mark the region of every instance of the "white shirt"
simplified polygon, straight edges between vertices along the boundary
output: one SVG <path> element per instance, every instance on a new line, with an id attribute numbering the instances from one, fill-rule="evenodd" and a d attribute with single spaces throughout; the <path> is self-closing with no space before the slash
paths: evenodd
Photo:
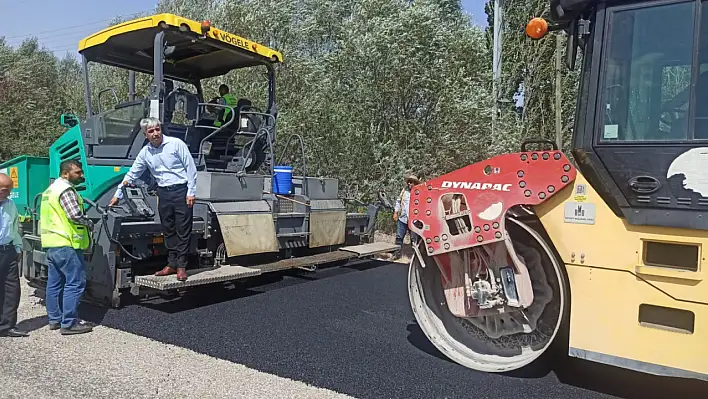
<path id="1" fill-rule="evenodd" d="M 16 206 L 12 199 L 9 198 L 4 201 L 0 202 L 0 245 L 14 244 L 17 252 L 21 252 L 22 242 L 19 232 L 18 213 Z"/>
<path id="2" fill-rule="evenodd" d="M 163 140 L 159 147 L 154 147 L 150 142 L 140 150 L 131 168 L 122 181 L 130 184 L 137 180 L 147 168 L 155 179 L 159 187 L 165 187 L 178 184 L 187 183 L 187 196 L 194 196 L 196 191 L 196 167 L 193 159 L 186 144 L 178 138 L 163 135 Z M 121 184 L 115 194 L 115 198 L 122 198 Z"/>
<path id="3" fill-rule="evenodd" d="M 395 211 L 399 214 L 398 220 L 404 223 L 408 223 L 408 215 L 410 195 L 410 190 L 406 188 L 403 191 L 402 195 L 397 199 L 395 207 Z"/>

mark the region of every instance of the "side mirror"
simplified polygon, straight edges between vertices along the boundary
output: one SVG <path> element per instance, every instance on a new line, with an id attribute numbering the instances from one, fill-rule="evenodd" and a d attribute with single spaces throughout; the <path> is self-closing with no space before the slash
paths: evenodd
<path id="1" fill-rule="evenodd" d="M 61 126 L 68 128 L 72 128 L 80 123 L 77 116 L 72 114 L 62 114 L 60 117 L 60 122 Z"/>

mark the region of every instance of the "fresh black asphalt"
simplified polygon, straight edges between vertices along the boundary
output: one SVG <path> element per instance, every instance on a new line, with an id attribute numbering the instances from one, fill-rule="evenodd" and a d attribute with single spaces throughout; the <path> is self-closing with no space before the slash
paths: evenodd
<path id="1" fill-rule="evenodd" d="M 572 398 L 639 397 L 707 397 L 707 384 L 690 381 L 666 379 L 572 359 L 560 360 L 553 369 L 538 367 L 533 370 L 501 375 L 475 372 L 449 361 L 430 344 L 417 325 L 409 306 L 406 287 L 407 265 L 378 262 L 370 262 L 358 266 L 323 269 L 314 273 L 291 273 L 262 277 L 246 286 L 222 289 L 207 288 L 177 299 L 148 301 L 115 310 L 104 310 L 88 307 L 82 311 L 82 316 L 100 324 L 186 348 L 272 374 L 297 380 L 360 398 Z M 240 387 L 233 386 L 234 394 Z"/>

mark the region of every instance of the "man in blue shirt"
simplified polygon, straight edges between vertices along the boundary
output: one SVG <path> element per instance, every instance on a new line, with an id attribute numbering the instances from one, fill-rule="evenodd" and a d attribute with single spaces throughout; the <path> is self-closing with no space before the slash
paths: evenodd
<path id="1" fill-rule="evenodd" d="M 161 129 L 161 122 L 154 118 L 146 118 L 141 121 L 141 126 L 149 143 L 142 148 L 122 182 L 123 186 L 137 181 L 145 170 L 148 169 L 158 184 L 158 210 L 162 224 L 165 238 L 165 245 L 168 251 L 168 265 L 154 275 L 161 276 L 177 273 L 177 279 L 184 282 L 187 278 L 186 270 L 187 264 L 187 258 L 192 230 L 192 208 L 195 202 L 196 182 L 196 166 L 187 146 L 183 141 L 177 138 L 163 135 Z M 122 197 L 122 193 L 119 187 L 110 203 L 110 207 L 116 205 Z"/>
<path id="2" fill-rule="evenodd" d="M 25 337 L 29 334 L 16 328 L 17 318 L 17 312 L 19 305 L 21 292 L 19 276 L 19 264 L 22 254 L 21 250 L 22 246 L 18 223 L 18 212 L 13 200 L 9 198 L 14 185 L 12 180 L 8 175 L 0 173 L 0 313 L 0 336 L 17 337 Z"/>

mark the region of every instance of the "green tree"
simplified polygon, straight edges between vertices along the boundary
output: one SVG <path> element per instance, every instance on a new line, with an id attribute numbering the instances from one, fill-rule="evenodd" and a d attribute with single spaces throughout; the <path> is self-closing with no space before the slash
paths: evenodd
<path id="1" fill-rule="evenodd" d="M 532 16 L 548 16 L 546 0 L 525 0 L 505 7 L 503 66 L 500 97 L 510 102 L 521 81 L 525 86 L 525 108 L 520 118 L 512 106 L 503 104 L 495 128 L 492 132 L 492 65 L 491 30 L 473 25 L 457 0 L 160 0 L 155 12 L 170 12 L 199 21 L 210 20 L 213 25 L 281 51 L 285 61 L 277 67 L 278 138 L 276 156 L 281 155 L 285 141 L 294 133 L 302 136 L 306 145 L 305 159 L 308 175 L 338 177 L 342 195 L 371 199 L 380 188 L 397 195 L 404 174 L 410 171 L 428 179 L 506 151 L 516 151 L 522 138 L 541 135 L 550 138 L 554 137 L 554 68 L 555 40 L 551 37 L 536 42 L 525 37 L 523 27 Z M 0 37 L 0 122 L 6 127 L 0 152 L 0 161 L 23 153 L 45 155 L 51 142 L 64 131 L 58 124 L 61 112 L 71 112 L 85 117 L 83 70 L 74 57 L 57 58 L 35 40 L 26 40 L 19 48 L 11 48 Z M 250 98 L 257 107 L 265 108 L 267 96 L 264 68 L 254 68 L 203 81 L 206 100 L 217 95 L 218 84 L 227 83 L 237 97 Z M 94 111 L 98 111 L 98 92 L 112 87 L 119 103 L 128 99 L 128 71 L 91 63 L 89 73 Z M 563 125 L 572 127 L 577 74 L 563 69 Z M 137 73 L 137 97 L 147 95 L 153 76 Z M 116 102 L 110 92 L 101 96 L 101 110 L 111 108 Z M 488 23 L 493 26 L 492 8 L 487 3 Z M 296 156 L 292 163 L 297 170 L 304 161 Z M 294 146 L 286 151 L 298 155 Z"/>
<path id="2" fill-rule="evenodd" d="M 502 107 L 501 112 L 500 134 L 507 138 L 509 144 L 514 146 L 498 151 L 518 151 L 518 145 L 525 138 L 534 137 L 555 138 L 555 67 L 556 45 L 555 35 L 562 35 L 565 42 L 565 33 L 551 33 L 541 40 L 534 40 L 527 37 L 524 29 L 529 20 L 535 17 L 550 18 L 549 0 L 526 0 L 522 2 L 503 2 L 503 27 L 502 74 L 500 84 L 500 98 L 513 104 L 512 98 L 522 82 L 524 86 L 524 104 L 523 113 L 520 118 L 516 118 L 514 106 Z M 562 82 L 561 86 L 562 124 L 564 148 L 569 149 L 571 132 L 574 120 L 575 104 L 578 87 L 578 69 L 571 71 L 563 66 L 561 70 Z M 488 16 L 487 44 L 491 52 L 493 34 L 494 14 L 493 0 L 488 0 L 485 9 Z M 565 61 L 565 45 L 560 54 Z"/>

